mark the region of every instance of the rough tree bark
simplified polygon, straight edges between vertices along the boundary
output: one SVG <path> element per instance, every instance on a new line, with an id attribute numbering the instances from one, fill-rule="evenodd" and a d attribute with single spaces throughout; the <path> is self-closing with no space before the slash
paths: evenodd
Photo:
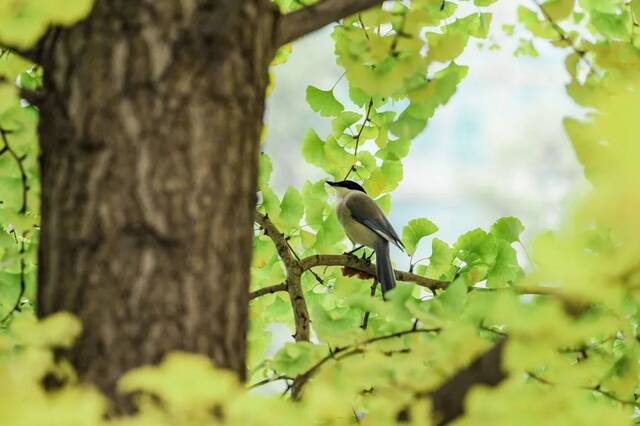
<path id="1" fill-rule="evenodd" d="M 256 198 L 259 145 L 268 68 L 276 47 L 347 15 L 380 4 L 382 0 L 324 0 L 309 9 L 281 16 L 269 0 L 177 0 L 157 2 L 146 0 L 97 0 L 88 18 L 71 28 L 51 30 L 30 55 L 45 68 L 45 92 L 40 104 L 40 137 L 42 148 L 42 227 L 39 260 L 38 310 L 41 316 L 64 309 L 74 313 L 83 321 L 84 332 L 69 356 L 81 375 L 114 397 L 116 381 L 124 371 L 143 364 L 157 362 L 169 350 L 185 350 L 207 354 L 220 366 L 232 369 L 243 379 L 245 372 L 245 353 L 253 218 Z"/>
<path id="2" fill-rule="evenodd" d="M 70 356 L 81 375 L 113 396 L 116 380 L 125 371 L 142 364 L 157 362 L 168 350 L 185 350 L 207 354 L 220 366 L 232 369 L 244 378 L 248 292 L 259 145 L 268 67 L 274 51 L 274 24 L 277 13 L 269 1 L 215 1 L 177 0 L 157 2 L 138 0 L 97 0 L 89 18 L 69 29 L 53 29 L 43 42 L 40 59 L 45 71 L 45 97 L 41 106 L 40 138 L 42 146 L 42 220 L 38 308 L 41 316 L 64 309 L 77 314 L 83 323 L 84 331 Z"/>

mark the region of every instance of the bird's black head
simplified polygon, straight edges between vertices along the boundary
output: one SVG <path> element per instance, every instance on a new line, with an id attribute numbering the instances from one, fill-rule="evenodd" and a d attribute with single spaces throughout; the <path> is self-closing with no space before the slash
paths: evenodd
<path id="1" fill-rule="evenodd" d="M 363 187 L 359 184 L 353 181 L 349 180 L 345 180 L 343 181 L 334 182 L 330 181 L 326 181 L 327 184 L 334 187 L 338 187 L 345 188 L 351 190 L 362 191 L 360 192 L 366 193 L 366 192 Z"/>

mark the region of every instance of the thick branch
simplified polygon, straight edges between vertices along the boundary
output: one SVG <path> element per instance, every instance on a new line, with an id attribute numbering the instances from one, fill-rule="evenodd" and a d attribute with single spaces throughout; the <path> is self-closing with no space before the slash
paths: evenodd
<path id="1" fill-rule="evenodd" d="M 300 268 L 305 271 L 317 266 L 342 266 L 367 273 L 373 276 L 376 276 L 376 265 L 352 255 L 314 255 L 305 258 L 300 261 Z M 402 281 L 413 282 L 418 285 L 431 289 L 445 289 L 450 284 L 447 282 L 433 279 L 407 272 L 395 270 L 395 276 L 397 280 Z"/>
<path id="2" fill-rule="evenodd" d="M 436 424 L 442 425 L 450 422 L 463 414 L 465 397 L 472 386 L 480 384 L 491 386 L 496 386 L 507 377 L 502 368 L 502 355 L 506 340 L 506 338 L 495 345 L 488 351 L 474 360 L 472 364 L 456 373 L 453 377 L 437 389 L 427 395 L 432 398 L 432 405 Z"/>
<path id="3" fill-rule="evenodd" d="M 285 15 L 281 17 L 277 24 L 276 45 L 280 46 L 321 28 L 330 23 L 378 5 L 382 4 L 384 0 L 320 0 L 319 2 L 296 11 Z"/>
<path id="4" fill-rule="evenodd" d="M 301 285 L 301 277 L 303 270 L 297 260 L 293 257 L 286 240 L 284 236 L 267 216 L 259 212 L 256 212 L 256 221 L 265 231 L 268 237 L 272 239 L 287 271 L 287 281 L 285 287 L 289 294 L 294 314 L 294 319 L 296 331 L 294 337 L 296 341 L 308 341 L 310 337 L 310 319 L 303 293 Z"/>

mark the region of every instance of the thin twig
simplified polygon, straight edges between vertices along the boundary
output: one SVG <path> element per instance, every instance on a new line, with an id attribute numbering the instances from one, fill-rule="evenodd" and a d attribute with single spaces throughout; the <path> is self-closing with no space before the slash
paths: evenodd
<path id="1" fill-rule="evenodd" d="M 543 6 L 536 0 L 532 0 L 538 8 L 542 13 L 546 20 L 558 34 L 560 38 L 560 40 L 565 42 L 579 57 L 588 66 L 590 70 L 594 69 L 592 64 L 586 57 L 587 51 L 579 49 L 574 43 L 564 30 L 548 13 Z"/>
<path id="2" fill-rule="evenodd" d="M 250 385 L 249 384 L 248 389 L 253 389 L 276 381 L 285 380 L 291 380 L 291 378 L 287 376 L 281 375 L 282 376 L 277 376 L 272 378 L 268 378 Z"/>
<path id="3" fill-rule="evenodd" d="M 334 348 L 330 353 L 320 360 L 305 372 L 295 378 L 292 391 L 292 398 L 299 399 L 303 387 L 314 373 L 327 362 L 333 359 L 340 360 L 346 357 L 364 352 L 362 347 L 381 341 L 400 337 L 411 334 L 420 333 L 437 333 L 441 331 L 441 328 L 425 329 L 415 329 L 412 327 L 411 329 L 371 338 L 350 345 Z"/>
<path id="4" fill-rule="evenodd" d="M 577 388 L 588 391 L 594 392 L 607 398 L 618 403 L 640 409 L 640 404 L 635 401 L 622 399 L 618 397 L 614 394 L 608 391 L 603 390 L 599 384 L 595 386 L 580 386 Z M 557 386 L 558 384 L 544 378 L 532 372 L 528 371 L 527 374 L 529 377 L 542 384 L 549 386 Z"/>
<path id="5" fill-rule="evenodd" d="M 15 161 L 18 166 L 20 172 L 22 184 L 22 203 L 21 207 L 19 211 L 20 214 L 25 214 L 27 210 L 27 193 L 29 189 L 28 185 L 26 172 L 23 165 L 26 155 L 21 157 L 17 155 L 17 154 L 10 145 L 8 139 L 7 135 L 11 132 L 0 127 L 0 134 L 4 145 L 1 152 L 2 153 L 8 152 Z"/>
<path id="6" fill-rule="evenodd" d="M 25 276 L 25 264 L 23 256 L 24 254 L 24 241 L 19 242 L 21 245 L 19 253 L 20 255 L 20 282 L 19 293 L 17 297 L 16 302 L 6 315 L 0 320 L 0 324 L 4 325 L 7 320 L 16 312 L 21 312 L 22 308 L 21 307 L 23 297 L 26 289 Z"/>
<path id="7" fill-rule="evenodd" d="M 366 311 L 364 315 L 363 320 L 361 327 L 364 330 L 366 330 L 368 326 L 368 319 L 369 321 L 370 312 Z M 370 296 L 374 297 L 378 283 L 377 280 L 374 280 L 371 287 Z M 414 323 L 414 327 L 415 329 L 415 325 Z"/>
<path id="8" fill-rule="evenodd" d="M 357 157 L 358 150 L 361 136 L 366 126 L 370 119 L 369 118 L 370 114 L 373 104 L 373 98 L 371 98 L 368 104 L 366 112 L 364 121 L 361 126 L 355 138 L 356 143 L 354 152 L 353 157 Z M 355 167 L 355 160 L 354 164 L 350 166 L 348 171 L 343 180 L 347 179 L 352 171 L 354 171 Z"/>
<path id="9" fill-rule="evenodd" d="M 279 284 L 266 287 L 256 290 L 250 293 L 249 299 L 251 300 L 259 297 L 264 295 L 271 294 L 282 291 L 287 291 L 287 281 Z"/>
<path id="10" fill-rule="evenodd" d="M 358 14 L 358 20 L 364 33 L 366 39 L 369 40 L 369 36 L 364 23 L 362 19 L 361 14 Z"/>

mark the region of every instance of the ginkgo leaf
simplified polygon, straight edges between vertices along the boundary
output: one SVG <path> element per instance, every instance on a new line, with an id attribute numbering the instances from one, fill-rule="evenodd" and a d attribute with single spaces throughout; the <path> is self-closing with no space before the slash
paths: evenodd
<path id="1" fill-rule="evenodd" d="M 334 133 L 341 133 L 362 118 L 360 114 L 355 112 L 349 111 L 343 111 L 337 115 L 337 117 L 332 120 L 332 128 Z"/>
<path id="2" fill-rule="evenodd" d="M 426 37 L 427 37 L 429 49 L 428 48 L 427 58 L 429 62 L 447 62 L 459 56 L 464 50 L 466 46 L 468 38 L 468 35 L 463 32 L 457 31 L 443 34 L 433 33 L 427 33 Z"/>
<path id="3" fill-rule="evenodd" d="M 311 109 L 323 116 L 335 116 L 344 110 L 344 106 L 334 97 L 333 90 L 322 90 L 312 86 L 308 86 L 306 92 L 306 100 Z"/>
<path id="4" fill-rule="evenodd" d="M 574 4 L 575 0 L 546 0 L 541 6 L 547 14 L 553 21 L 557 22 L 565 19 L 569 17 L 574 8 Z"/>
<path id="5" fill-rule="evenodd" d="M 515 281 L 522 275 L 522 270 L 518 264 L 516 251 L 511 246 L 507 240 L 502 240 L 498 242 L 498 252 L 495 263 L 489 272 L 487 278 L 487 287 L 498 287 L 513 283 Z"/>
<path id="6" fill-rule="evenodd" d="M 306 133 L 303 140 L 302 145 L 302 154 L 304 159 L 308 162 L 315 165 L 320 166 L 324 165 L 324 143 L 319 137 L 315 131 L 309 128 Z"/>
<path id="7" fill-rule="evenodd" d="M 491 227 L 491 233 L 498 238 L 508 241 L 510 243 L 520 240 L 520 234 L 524 231 L 524 227 L 520 220 L 514 217 L 505 217 L 497 220 Z"/>
<path id="8" fill-rule="evenodd" d="M 406 250 L 409 255 L 413 255 L 421 239 L 438 231 L 438 227 L 427 218 L 418 218 L 410 221 L 403 227 L 402 236 L 402 240 L 406 248 Z"/>
<path id="9" fill-rule="evenodd" d="M 325 356 L 327 351 L 325 347 L 306 342 L 297 342 L 295 343 L 287 343 L 275 356 L 272 362 L 273 370 L 290 377 L 294 377 L 307 371 L 316 363 Z"/>
<path id="10" fill-rule="evenodd" d="M 456 256 L 465 262 L 469 265 L 480 263 L 489 265 L 493 264 L 497 255 L 497 241 L 494 236 L 478 228 L 461 235 L 454 246 L 454 251 L 456 252 Z"/>
<path id="11" fill-rule="evenodd" d="M 281 202 L 280 211 L 279 222 L 287 229 L 298 225 L 304 213 L 304 205 L 303 200 L 299 192 L 294 187 L 289 187 L 285 193 Z"/>
<path id="12" fill-rule="evenodd" d="M 441 279 L 442 276 L 451 270 L 453 261 L 455 256 L 455 253 L 451 247 L 445 242 L 435 237 L 432 241 L 432 248 L 431 255 L 429 259 L 429 264 L 426 270 L 427 275 L 435 279 Z"/>

